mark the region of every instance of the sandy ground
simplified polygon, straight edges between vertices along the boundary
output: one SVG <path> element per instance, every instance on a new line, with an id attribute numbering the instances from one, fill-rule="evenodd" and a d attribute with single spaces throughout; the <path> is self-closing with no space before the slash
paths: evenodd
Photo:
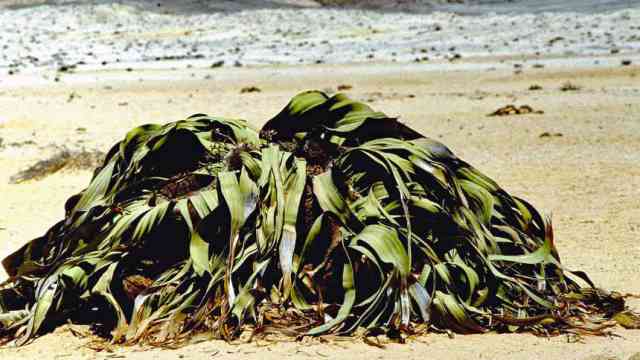
<path id="1" fill-rule="evenodd" d="M 50 154 L 54 145 L 105 150 L 131 127 L 142 123 L 173 121 L 197 112 L 245 118 L 257 127 L 282 108 L 293 94 L 311 88 L 332 90 L 342 83 L 354 86 L 347 94 L 369 102 L 377 109 L 398 117 L 425 134 L 440 139 L 465 159 L 488 174 L 510 192 L 522 196 L 544 211 L 553 213 L 558 248 L 566 266 L 587 271 L 599 286 L 640 294 L 640 207 L 640 66 L 611 65 L 567 67 L 552 58 L 544 68 L 531 66 L 538 60 L 531 60 L 516 74 L 511 64 L 494 61 L 465 61 L 445 69 L 396 64 L 277 66 L 252 68 L 110 71 L 83 71 L 63 76 L 58 83 L 39 81 L 39 75 L 18 77 L 0 88 L 0 241 L 0 257 L 40 234 L 63 216 L 63 201 L 89 183 L 90 172 L 60 172 L 41 180 L 15 185 L 8 184 L 9 176 Z M 547 339 L 526 335 L 445 336 L 434 334 L 410 341 L 407 345 L 392 345 L 380 350 L 353 339 L 327 343 L 275 343 L 231 345 L 215 340 L 176 350 L 116 349 L 114 353 L 97 353 L 83 347 L 87 340 L 75 338 L 64 328 L 20 349 L 0 349 L 0 359 L 96 359 L 124 357 L 132 359 L 259 359 L 298 358 L 401 359 L 443 358 L 450 359 L 499 358 L 625 359 L 640 351 L 640 331 L 617 330 L 618 338 L 587 338 L 578 344 L 565 337 Z M 489 113 L 509 103 L 529 105 L 545 114 L 487 118 Z M 240 95 L 240 88 L 251 85 L 261 88 L 262 92 Z M 579 86 L 578 91 L 559 91 L 567 81 Z M 574 64 L 593 62 L 582 59 L 563 59 Z M 528 90 L 533 83 L 542 86 L 542 90 Z M 607 65 L 607 57 L 596 61 Z"/>

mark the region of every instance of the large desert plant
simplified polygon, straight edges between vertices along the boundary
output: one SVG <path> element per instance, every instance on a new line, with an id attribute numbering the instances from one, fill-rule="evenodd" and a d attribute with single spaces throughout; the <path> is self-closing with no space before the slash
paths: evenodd
<path id="1" fill-rule="evenodd" d="M 10 278 L 0 289 L 0 338 L 22 344 L 68 320 L 92 324 L 95 331 L 117 343 L 179 343 L 202 331 L 230 340 L 247 328 L 257 334 L 274 330 L 291 335 L 352 334 L 358 327 L 395 336 L 428 329 L 473 333 L 523 330 L 549 334 L 572 332 L 601 334 L 619 318 L 629 327 L 637 326 L 621 295 L 596 289 L 585 274 L 564 269 L 555 248 L 551 223 L 524 200 L 511 196 L 485 175 L 455 156 L 445 145 L 422 136 L 394 119 L 340 95 L 329 97 L 319 92 L 300 93 L 258 133 L 242 121 L 197 115 L 170 124 L 139 126 L 113 147 L 87 188 L 67 201 L 65 219 L 3 261 Z"/>

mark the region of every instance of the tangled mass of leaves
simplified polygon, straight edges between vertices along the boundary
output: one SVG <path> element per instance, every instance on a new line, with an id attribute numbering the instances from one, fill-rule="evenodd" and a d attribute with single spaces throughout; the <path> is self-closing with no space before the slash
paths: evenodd
<path id="1" fill-rule="evenodd" d="M 357 329 L 399 338 L 416 332 L 448 330 L 466 334 L 491 331 L 528 331 L 540 334 L 605 334 L 611 326 L 639 327 L 636 315 L 625 307 L 624 295 L 596 289 L 585 274 L 564 269 L 556 252 L 551 225 L 528 202 L 508 194 L 493 181 L 456 156 L 443 144 L 425 137 L 392 118 L 339 94 L 332 97 L 316 91 L 299 94 L 258 132 L 241 120 L 196 115 L 167 125 L 145 125 L 134 129 L 112 148 L 86 189 L 66 201 L 66 218 L 2 262 L 11 278 L 0 288 L 0 340 L 20 345 L 67 322 L 91 324 L 94 331 L 115 343 L 180 344 L 198 333 L 231 340 L 247 329 L 258 335 L 274 331 L 296 336 L 352 333 Z"/>

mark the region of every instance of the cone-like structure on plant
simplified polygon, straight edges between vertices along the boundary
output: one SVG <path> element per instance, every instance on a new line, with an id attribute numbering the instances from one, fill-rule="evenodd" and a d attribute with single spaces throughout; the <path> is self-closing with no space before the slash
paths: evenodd
<path id="1" fill-rule="evenodd" d="M 242 121 L 198 115 L 164 125 L 146 125 L 134 129 L 112 148 L 87 188 L 67 201 L 65 218 L 2 262 L 11 278 L 0 288 L 0 339 L 22 344 L 68 321 L 92 324 L 95 331 L 117 343 L 178 343 L 201 331 L 229 340 L 246 328 L 258 333 L 270 328 L 297 335 L 348 334 L 361 327 L 398 335 L 420 328 L 472 333 L 525 330 L 553 335 L 567 331 L 602 335 L 611 318 L 622 319 L 630 327 L 639 325 L 620 295 L 595 289 L 585 274 L 564 269 L 557 254 L 550 222 L 526 201 L 508 194 L 492 180 L 456 156 L 443 144 L 425 137 L 392 118 L 341 95 L 331 97 L 315 91 L 299 94 L 258 132 Z"/>

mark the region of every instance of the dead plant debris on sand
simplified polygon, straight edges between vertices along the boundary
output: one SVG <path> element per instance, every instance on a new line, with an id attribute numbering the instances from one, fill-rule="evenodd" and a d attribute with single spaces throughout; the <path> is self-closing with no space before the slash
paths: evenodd
<path id="1" fill-rule="evenodd" d="M 47 158 L 39 161 L 25 169 L 11 176 L 9 182 L 12 184 L 17 184 L 28 181 L 41 179 L 57 172 L 63 169 L 92 170 L 101 165 L 106 155 L 102 152 L 97 150 L 88 150 L 84 149 L 78 150 L 70 150 L 64 147 L 56 150 L 54 154 Z"/>
<path id="2" fill-rule="evenodd" d="M 514 115 L 537 114 L 544 114 L 544 111 L 540 110 L 534 110 L 531 106 L 527 105 L 523 105 L 519 107 L 514 105 L 510 104 L 500 108 L 488 115 L 489 116 L 509 116 Z"/>

